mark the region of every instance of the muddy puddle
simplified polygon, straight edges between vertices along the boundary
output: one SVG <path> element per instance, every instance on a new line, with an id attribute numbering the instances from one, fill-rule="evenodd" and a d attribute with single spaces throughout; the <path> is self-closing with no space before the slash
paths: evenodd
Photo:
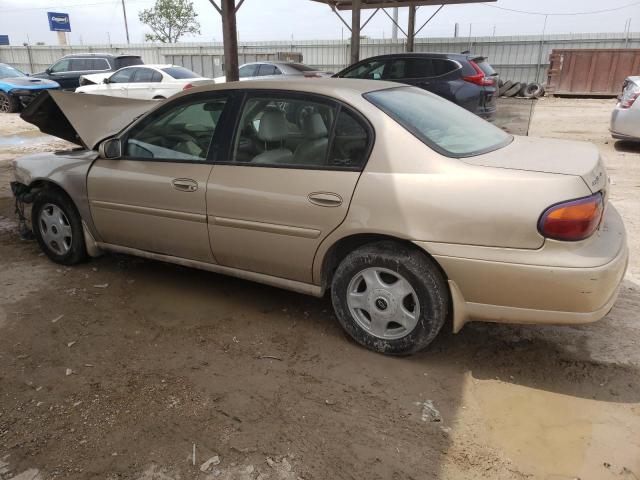
<path id="1" fill-rule="evenodd" d="M 471 382 L 468 386 L 466 396 L 486 429 L 488 440 L 497 448 L 504 452 L 519 469 L 533 474 L 533 478 L 548 480 L 628 478 L 637 480 L 640 469 L 640 415 L 640 405 L 636 403 L 616 403 L 576 397 L 494 380 Z"/>

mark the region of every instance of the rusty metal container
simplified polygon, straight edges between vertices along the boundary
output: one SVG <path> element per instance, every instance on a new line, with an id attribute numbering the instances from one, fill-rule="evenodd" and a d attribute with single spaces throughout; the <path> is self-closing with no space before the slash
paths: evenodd
<path id="1" fill-rule="evenodd" d="M 554 95 L 590 96 L 595 97 L 610 97 L 619 95 L 624 79 L 631 75 L 640 75 L 640 49 L 554 49 L 550 55 L 550 66 L 548 71 L 547 92 Z"/>

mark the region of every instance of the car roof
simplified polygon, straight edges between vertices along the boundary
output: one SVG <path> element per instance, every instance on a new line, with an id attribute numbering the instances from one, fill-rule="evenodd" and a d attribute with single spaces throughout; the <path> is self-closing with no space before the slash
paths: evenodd
<path id="1" fill-rule="evenodd" d="M 268 64 L 285 66 L 296 65 L 301 65 L 299 64 L 309 66 L 301 62 L 285 61 L 279 61 L 265 60 L 263 61 L 257 61 L 244 63 L 242 66 L 248 65 L 259 64 Z"/>
<path id="2" fill-rule="evenodd" d="M 78 58 L 90 58 L 94 57 L 115 58 L 138 57 L 141 55 L 124 54 L 120 54 L 116 55 L 107 53 L 74 53 L 72 54 L 67 54 L 61 58 L 69 58 L 73 57 Z"/>
<path id="3" fill-rule="evenodd" d="M 263 79 L 238 82 L 229 82 L 221 84 L 209 84 L 192 88 L 175 96 L 180 96 L 198 92 L 233 90 L 239 89 L 246 90 L 280 90 L 309 93 L 323 95 L 341 100 L 349 100 L 369 92 L 393 88 L 407 87 L 407 85 L 387 81 L 354 79 L 332 78 L 293 78 L 289 77 L 285 80 L 269 77 Z"/>
<path id="4" fill-rule="evenodd" d="M 450 59 L 459 60 L 467 60 L 471 58 L 480 57 L 475 55 L 459 53 L 423 52 L 416 53 L 415 51 L 410 53 L 403 53 L 387 54 L 370 57 L 362 60 L 380 59 L 391 58 L 423 58 L 421 57 L 438 58 Z"/>
<path id="5" fill-rule="evenodd" d="M 158 69 L 171 68 L 180 67 L 182 66 L 170 64 L 143 64 L 141 65 L 131 65 L 123 67 L 119 70 L 133 68 L 147 68 Z"/>

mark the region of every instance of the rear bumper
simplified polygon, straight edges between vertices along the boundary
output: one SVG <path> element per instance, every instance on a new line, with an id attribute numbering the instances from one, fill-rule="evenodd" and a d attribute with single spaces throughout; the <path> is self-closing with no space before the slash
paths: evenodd
<path id="1" fill-rule="evenodd" d="M 619 108 L 617 107 L 613 110 L 611 119 L 610 130 L 612 137 L 616 139 L 627 140 L 640 140 L 640 108 L 634 104 L 631 108 L 625 109 Z"/>
<path id="2" fill-rule="evenodd" d="M 619 286 L 624 276 L 628 262 L 628 251 L 623 221 L 615 209 L 609 204 L 605 220 L 600 230 L 588 240 L 572 243 L 547 240 L 542 248 L 537 250 L 496 249 L 485 247 L 454 246 L 450 248 L 426 243 L 420 246 L 431 252 L 448 276 L 454 307 L 454 331 L 459 331 L 466 322 L 474 320 L 504 323 L 551 324 L 576 324 L 594 322 L 605 316 L 615 303 Z"/>

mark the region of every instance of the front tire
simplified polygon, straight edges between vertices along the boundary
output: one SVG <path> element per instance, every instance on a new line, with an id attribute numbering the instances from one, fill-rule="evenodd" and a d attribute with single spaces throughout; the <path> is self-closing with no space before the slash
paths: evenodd
<path id="1" fill-rule="evenodd" d="M 9 94 L 4 92 L 0 92 L 0 112 L 5 113 L 15 113 L 19 111 L 21 107 L 19 99 Z"/>
<path id="2" fill-rule="evenodd" d="M 349 254 L 340 264 L 334 275 L 332 283 L 332 301 L 337 318 L 344 329 L 355 341 L 371 350 L 386 354 L 401 355 L 413 354 L 425 349 L 437 335 L 447 319 L 449 307 L 449 291 L 445 280 L 437 265 L 429 257 L 417 250 L 396 242 L 384 241 L 363 246 Z"/>
<path id="3" fill-rule="evenodd" d="M 36 197 L 32 209 L 32 226 L 35 237 L 44 253 L 54 262 L 65 265 L 73 265 L 81 262 L 86 259 L 87 255 L 81 218 L 75 207 L 69 198 L 59 190 L 45 189 Z"/>

